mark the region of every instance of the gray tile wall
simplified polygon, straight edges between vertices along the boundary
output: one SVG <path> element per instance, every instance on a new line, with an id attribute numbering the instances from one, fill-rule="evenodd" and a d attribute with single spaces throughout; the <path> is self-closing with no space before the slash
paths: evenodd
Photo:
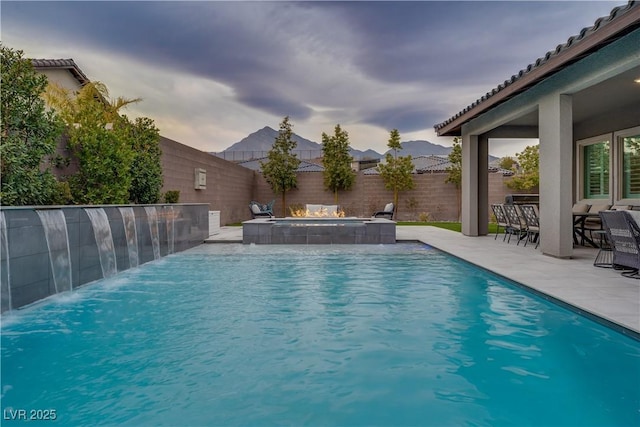
<path id="1" fill-rule="evenodd" d="M 294 225 L 270 220 L 258 219 L 243 223 L 243 244 L 250 244 L 374 244 L 396 244 L 396 226 L 395 222 L 383 219 L 368 220 L 360 223 L 356 222 L 333 226 L 325 225 L 321 226 L 298 224 Z"/>
<path id="2" fill-rule="evenodd" d="M 0 312 L 22 307 L 56 293 L 44 228 L 36 211 L 39 207 L 11 208 L 0 208 L 6 227 L 7 250 L 0 237 Z M 208 235 L 208 204 L 180 204 L 176 205 L 157 205 L 160 255 L 167 256 L 171 246 L 169 229 L 174 228 L 173 252 L 179 252 L 201 244 Z M 72 288 L 103 278 L 98 249 L 92 225 L 88 216 L 82 207 L 58 207 L 64 212 L 67 228 L 71 266 Z M 130 269 L 130 264 L 126 237 L 122 216 L 117 206 L 101 206 L 106 212 L 114 244 L 118 272 Z M 147 215 L 143 206 L 133 206 L 137 231 L 139 265 L 155 259 Z"/>

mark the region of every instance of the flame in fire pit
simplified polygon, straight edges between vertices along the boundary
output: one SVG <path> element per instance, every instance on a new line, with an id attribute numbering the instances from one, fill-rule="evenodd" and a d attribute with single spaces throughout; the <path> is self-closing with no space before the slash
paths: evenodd
<path id="1" fill-rule="evenodd" d="M 344 210 L 340 209 L 335 210 L 331 209 L 331 210 L 324 206 L 322 206 L 316 210 L 310 210 L 307 208 L 304 209 L 300 208 L 301 209 L 290 208 L 291 215 L 292 217 L 309 218 L 342 218 L 346 216 Z"/>

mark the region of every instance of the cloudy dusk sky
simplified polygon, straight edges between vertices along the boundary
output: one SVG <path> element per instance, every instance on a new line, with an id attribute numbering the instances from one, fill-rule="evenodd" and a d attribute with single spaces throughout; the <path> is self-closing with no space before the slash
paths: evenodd
<path id="1" fill-rule="evenodd" d="M 204 151 L 221 151 L 265 125 L 277 129 L 284 116 L 290 116 L 296 134 L 320 143 L 322 132 L 332 133 L 336 123 L 348 131 L 352 147 L 385 152 L 390 129 L 398 128 L 403 141 L 422 139 L 450 147 L 452 139 L 436 137 L 432 125 L 443 122 L 586 27 L 626 1 L 517 1 L 309 2 L 127 1 L 15 2 L 2 0 L 0 36 L 4 46 L 24 51 L 24 57 L 53 59 L 72 58 L 89 79 L 106 83 L 112 97 L 144 98 L 124 111 L 129 117 L 146 116 L 154 120 L 162 135 Z M 490 153 L 499 156 L 516 154 L 524 144 L 491 142 Z"/>

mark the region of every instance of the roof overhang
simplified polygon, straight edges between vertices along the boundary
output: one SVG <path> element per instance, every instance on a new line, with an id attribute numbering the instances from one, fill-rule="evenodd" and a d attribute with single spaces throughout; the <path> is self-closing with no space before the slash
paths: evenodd
<path id="1" fill-rule="evenodd" d="M 555 50 L 547 53 L 544 58 L 539 58 L 536 62 L 512 77 L 501 85 L 446 121 L 435 125 L 434 128 L 438 136 L 460 136 L 462 126 L 466 123 L 532 87 L 543 80 L 640 27 L 640 3 L 631 0 L 627 5 L 615 8 L 608 17 L 598 19 L 593 26 L 582 30 L 578 36 L 571 37 L 565 44 L 557 46 Z"/>
<path id="2" fill-rule="evenodd" d="M 91 81 L 87 77 L 72 59 L 31 59 L 31 62 L 34 68 L 39 71 L 50 69 L 67 69 L 82 87 L 83 86 Z"/>

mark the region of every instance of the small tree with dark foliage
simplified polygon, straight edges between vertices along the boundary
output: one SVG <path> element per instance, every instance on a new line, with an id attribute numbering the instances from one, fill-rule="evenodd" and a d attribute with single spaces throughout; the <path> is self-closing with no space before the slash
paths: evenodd
<path id="1" fill-rule="evenodd" d="M 282 194 L 282 207 L 283 217 L 286 216 L 286 192 L 297 187 L 297 177 L 296 172 L 299 166 L 300 161 L 292 151 L 296 148 L 297 144 L 292 138 L 293 133 L 291 124 L 287 115 L 280 124 L 279 133 L 271 149 L 268 153 L 268 160 L 260 163 L 262 173 L 272 190 L 276 194 Z"/>
<path id="2" fill-rule="evenodd" d="M 414 169 L 411 155 L 405 156 L 398 156 L 398 152 L 402 149 L 399 131 L 394 128 L 390 133 L 390 138 L 387 145 L 390 150 L 385 157 L 385 163 L 377 166 L 387 189 L 393 191 L 394 197 L 393 203 L 397 213 L 398 206 L 399 192 L 412 189 L 414 185 L 412 173 Z"/>
<path id="3" fill-rule="evenodd" d="M 349 152 L 350 146 L 347 131 L 343 130 L 338 123 L 335 127 L 333 136 L 329 136 L 323 132 L 322 137 L 322 143 L 324 174 L 324 184 L 326 188 L 334 193 L 334 202 L 338 204 L 338 190 L 349 190 L 355 182 L 355 174 L 351 166 L 353 159 Z"/>

